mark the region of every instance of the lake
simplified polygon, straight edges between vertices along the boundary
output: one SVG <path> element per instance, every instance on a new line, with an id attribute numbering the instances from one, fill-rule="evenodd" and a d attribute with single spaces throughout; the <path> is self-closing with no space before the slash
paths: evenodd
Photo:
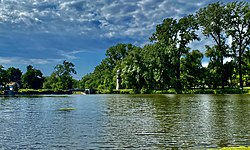
<path id="1" fill-rule="evenodd" d="M 250 146 L 250 95 L 176 95 L 89 95 L 49 96 L 17 97 L 0 97 L 0 149 L 160 149 L 183 148 L 195 148 L 193 149 L 224 147 L 227 146 Z M 74 110 L 64 111 L 60 111 L 61 108 L 74 108 Z"/>

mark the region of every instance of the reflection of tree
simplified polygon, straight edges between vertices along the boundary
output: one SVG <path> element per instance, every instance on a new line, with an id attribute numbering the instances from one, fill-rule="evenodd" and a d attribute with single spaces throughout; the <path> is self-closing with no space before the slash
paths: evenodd
<path id="1" fill-rule="evenodd" d="M 151 104 L 154 111 L 153 117 L 157 120 L 158 126 L 153 132 L 158 133 L 158 138 L 164 139 L 165 146 L 174 146 L 186 148 L 195 146 L 208 147 L 234 145 L 244 145 L 243 141 L 249 138 L 249 123 L 250 121 L 247 113 L 249 109 L 249 101 L 246 100 L 246 96 L 242 95 L 238 96 L 228 96 L 220 95 L 216 96 L 212 95 L 167 95 L 164 97 L 158 97 L 151 101 Z"/>
<path id="2" fill-rule="evenodd" d="M 249 102 L 245 100 L 247 97 L 239 95 L 236 96 L 232 95 L 228 96 L 220 95 L 213 96 L 211 95 L 209 100 L 211 104 L 210 103 L 211 107 L 210 113 L 211 121 L 210 123 L 212 128 L 211 129 L 210 133 L 212 142 L 218 146 L 221 147 L 232 145 L 244 145 L 246 139 L 250 139 L 245 137 L 249 134 L 249 125 L 250 121 L 248 115 L 244 112 L 248 112 L 249 108 Z"/>
<path id="3" fill-rule="evenodd" d="M 153 128 L 157 127 L 157 121 L 152 118 L 152 112 L 148 110 L 153 110 L 150 103 L 151 99 L 144 96 L 121 96 L 117 96 L 107 97 L 105 105 L 106 106 L 105 111 L 107 117 L 105 124 L 105 132 L 108 133 L 103 136 L 105 143 L 113 147 L 117 147 L 122 148 L 126 147 L 133 148 L 145 146 L 146 147 L 156 142 L 154 137 Z"/>
<path id="4" fill-rule="evenodd" d="M 115 96 L 108 96 L 105 102 L 105 107 L 106 121 L 104 126 L 105 130 L 103 138 L 106 143 L 112 147 L 122 147 L 127 146 L 131 148 L 141 148 L 146 145 L 147 147 L 154 148 L 183 148 L 198 147 L 202 148 L 207 147 L 218 147 L 232 145 L 244 145 L 243 141 L 249 140 L 249 126 L 250 120 L 248 111 L 250 106 L 246 96 L 242 95 L 226 95 L 228 96 L 222 95 L 129 95 L 125 96 L 117 95 Z"/>

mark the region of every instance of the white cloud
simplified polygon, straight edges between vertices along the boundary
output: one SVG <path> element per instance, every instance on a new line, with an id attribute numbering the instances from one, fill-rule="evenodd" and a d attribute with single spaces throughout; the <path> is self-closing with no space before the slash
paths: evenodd
<path id="1" fill-rule="evenodd" d="M 45 64 L 65 59 L 85 59 L 78 56 L 83 55 L 82 52 L 77 52 L 74 50 L 85 49 L 97 52 L 102 51 L 102 55 L 108 47 L 120 42 L 126 43 L 129 42 L 139 45 L 143 45 L 149 41 L 148 39 L 155 30 L 156 25 L 162 22 L 163 19 L 170 17 L 179 18 L 185 15 L 196 12 L 198 8 L 202 7 L 209 3 L 215 2 L 215 0 L 205 0 L 201 2 L 194 0 L 184 1 L 186 0 L 136 0 L 73 0 L 1 0 L 0 5 L 0 64 L 8 63 L 8 64 L 21 62 L 20 63 L 24 64 L 28 63 Z M 203 48 L 200 43 L 193 44 L 194 49 Z"/>
<path id="2" fill-rule="evenodd" d="M 77 59 L 79 57 L 76 56 L 77 54 L 87 52 L 87 51 L 82 50 L 68 51 L 61 51 L 61 50 L 57 52 L 59 52 L 59 56 L 60 54 L 64 59 L 69 60 Z"/>
<path id="3" fill-rule="evenodd" d="M 8 64 L 12 63 L 13 59 L 14 58 L 10 58 L 0 57 L 0 64 Z"/>
<path id="4" fill-rule="evenodd" d="M 0 57 L 0 64 L 5 64 L 3 65 L 10 64 L 17 64 L 21 65 L 19 64 L 27 65 L 31 64 L 40 65 L 49 64 L 53 62 L 57 62 L 62 60 L 48 59 L 36 59 L 30 58 L 14 57 Z"/>
<path id="5" fill-rule="evenodd" d="M 77 34 L 82 33 L 91 33 L 90 36 L 103 37 L 107 36 L 110 37 L 110 33 L 116 32 L 112 36 L 118 37 L 121 36 L 129 36 L 128 32 L 135 31 L 140 34 L 140 38 L 148 37 L 154 30 L 156 24 L 161 23 L 164 18 L 169 17 L 179 17 L 196 11 L 203 3 L 195 1 L 185 1 L 181 0 L 173 1 L 145 0 L 132 1 L 132 0 L 115 1 L 105 0 L 101 1 L 83 0 L 72 0 L 74 1 L 66 0 L 28 0 L 22 1 L 16 0 L 6 1 L 8 0 L 0 2 L 0 23 L 13 26 L 12 30 L 30 30 L 33 28 L 34 32 L 38 31 L 45 32 L 56 32 L 65 31 Z M 142 31 L 147 30 L 148 32 Z"/>

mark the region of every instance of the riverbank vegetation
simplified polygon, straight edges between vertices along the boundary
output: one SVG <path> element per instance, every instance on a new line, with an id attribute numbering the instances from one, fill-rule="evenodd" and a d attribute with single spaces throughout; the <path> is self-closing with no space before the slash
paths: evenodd
<path id="1" fill-rule="evenodd" d="M 1 89 L 2 91 L 6 90 L 10 90 L 10 86 L 14 86 L 14 91 L 23 94 L 70 94 L 74 93 L 70 89 L 76 88 L 78 83 L 78 81 L 74 79 L 73 80 L 72 74 L 76 74 L 73 63 L 67 61 L 63 61 L 63 63 L 55 66 L 55 70 L 51 75 L 47 77 L 43 76 L 43 73 L 39 70 L 30 65 L 27 66 L 27 71 L 23 74 L 20 69 L 11 67 L 6 70 L 1 65 L 0 68 L 0 81 Z"/>
<path id="2" fill-rule="evenodd" d="M 171 93 L 172 89 L 175 89 L 173 93 L 184 93 L 187 91 L 193 93 L 235 93 L 248 92 L 243 90 L 243 86 L 250 86 L 250 31 L 250 12 L 249 3 L 245 2 L 233 2 L 225 4 L 219 2 L 211 4 L 206 7 L 199 10 L 194 14 L 179 19 L 171 18 L 164 19 L 162 23 L 156 26 L 156 30 L 150 38 L 151 44 L 140 47 L 130 44 L 118 44 L 109 48 L 106 52 L 106 58 L 97 66 L 93 72 L 83 77 L 81 81 L 82 88 L 96 88 L 100 91 L 111 91 L 115 88 L 116 80 L 116 74 L 117 70 L 121 70 L 122 87 L 125 89 L 132 89 L 136 93 L 150 93 L 154 91 L 166 93 Z M 208 45 L 204 45 L 204 49 L 191 49 L 190 46 L 194 41 L 199 41 L 202 37 L 206 40 L 212 40 L 214 44 Z M 205 56 L 209 61 L 207 66 L 202 66 L 202 60 Z M 211 90 L 206 90 L 208 88 Z"/>
<path id="3" fill-rule="evenodd" d="M 219 2 L 211 4 L 206 7 L 199 10 L 194 14 L 182 17 L 178 19 L 174 18 L 165 18 L 162 23 L 157 25 L 155 31 L 149 39 L 152 43 L 141 47 L 130 44 L 119 43 L 107 49 L 106 56 L 99 65 L 95 67 L 94 71 L 84 76 L 80 81 L 73 79 L 72 74 L 76 74 L 73 63 L 66 61 L 56 66 L 54 71 L 49 77 L 44 77 L 42 72 L 31 65 L 27 66 L 27 70 L 24 74 L 17 68 L 10 67 L 6 70 L 0 65 L 0 85 L 6 85 L 11 82 L 15 82 L 19 83 L 20 87 L 27 90 L 19 90 L 24 93 L 47 93 L 77 88 L 78 89 L 95 89 L 100 93 L 144 93 L 167 94 L 171 93 L 198 94 L 213 94 L 226 93 L 230 94 L 235 93 L 249 93 L 250 79 L 250 10 L 249 3 L 236 1 L 225 4 Z M 115 90 L 117 69 L 121 71 L 122 86 L 122 90 Z M 209 41 L 214 41 L 209 45 L 205 45 L 197 47 L 202 49 L 190 49 L 195 46 L 194 42 L 203 39 Z M 205 56 L 208 61 L 208 66 L 202 66 L 202 61 Z"/>

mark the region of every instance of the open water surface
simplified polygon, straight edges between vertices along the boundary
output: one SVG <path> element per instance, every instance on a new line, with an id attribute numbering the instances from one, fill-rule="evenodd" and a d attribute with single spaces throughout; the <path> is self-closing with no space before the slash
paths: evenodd
<path id="1" fill-rule="evenodd" d="M 201 149 L 231 146 L 250 146 L 250 95 L 85 95 L 72 95 L 70 96 L 54 96 L 20 97 L 0 97 L 0 149 L 173 149 L 177 148 L 186 149 Z M 75 108 L 74 110 L 66 111 L 59 111 L 60 108 Z"/>

